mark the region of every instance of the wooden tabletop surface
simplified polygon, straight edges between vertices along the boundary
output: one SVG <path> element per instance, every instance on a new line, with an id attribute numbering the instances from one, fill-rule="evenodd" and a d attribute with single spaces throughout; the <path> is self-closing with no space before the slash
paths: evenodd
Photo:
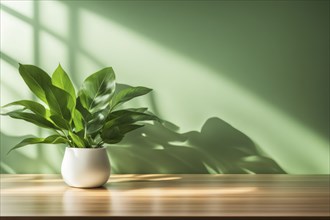
<path id="1" fill-rule="evenodd" d="M 330 216 L 329 205 L 329 175 L 189 175 L 162 175 L 158 174 L 138 175 L 112 175 L 106 185 L 102 188 L 88 189 L 71 188 L 63 182 L 60 175 L 38 175 L 32 174 L 20 175 L 1 174 L 1 216 L 306 216 Z"/>

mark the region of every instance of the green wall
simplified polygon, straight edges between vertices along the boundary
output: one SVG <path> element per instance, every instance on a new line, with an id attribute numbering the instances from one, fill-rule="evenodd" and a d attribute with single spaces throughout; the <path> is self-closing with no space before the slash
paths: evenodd
<path id="1" fill-rule="evenodd" d="M 153 123 L 129 135 L 119 145 L 109 146 L 108 151 L 115 173 L 282 173 L 303 174 L 330 173 L 329 169 L 329 1 L 1 1 L 1 105 L 18 99 L 31 98 L 31 94 L 17 72 L 18 62 L 37 65 L 51 73 L 60 62 L 78 86 L 88 74 L 106 66 L 113 66 L 119 83 L 148 86 L 154 89 L 152 95 L 132 101 L 132 106 L 149 106 L 153 112 L 172 123 L 165 127 Z M 46 135 L 45 131 L 23 122 L 1 116 L 1 173 L 58 173 L 65 146 L 29 146 L 6 155 L 7 150 L 27 135 Z"/>

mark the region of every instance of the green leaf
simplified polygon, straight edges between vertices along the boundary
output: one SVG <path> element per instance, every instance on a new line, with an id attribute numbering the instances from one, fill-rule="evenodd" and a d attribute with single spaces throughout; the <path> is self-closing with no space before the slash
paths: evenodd
<path id="1" fill-rule="evenodd" d="M 100 139 L 102 140 L 101 133 L 106 143 L 116 143 L 120 141 L 126 133 L 143 126 L 134 123 L 141 121 L 155 120 L 160 121 L 160 119 L 151 113 L 147 113 L 147 108 L 128 109 L 119 111 L 112 112 L 112 110 L 120 104 L 142 95 L 149 93 L 151 89 L 144 87 L 127 87 L 116 93 L 115 73 L 111 67 L 105 68 L 87 77 L 77 95 L 72 82 L 67 74 L 60 65 L 56 68 L 51 78 L 44 70 L 32 65 L 24 65 L 20 64 L 19 71 L 24 80 L 33 93 L 47 105 L 45 108 L 42 104 L 28 100 L 23 100 L 11 103 L 4 107 L 20 105 L 24 108 L 4 114 L 11 117 L 27 121 L 41 127 L 65 131 L 68 135 L 67 143 L 71 146 L 80 147 L 91 147 L 95 145 L 97 147 L 103 143 Z M 32 141 L 43 141 L 40 139 L 30 139 Z"/>
<path id="2" fill-rule="evenodd" d="M 47 98 L 46 97 L 46 89 L 47 87 L 48 89 L 51 84 L 51 79 L 49 75 L 46 72 L 39 68 L 35 66 L 31 65 L 27 65 L 19 64 L 19 72 L 25 82 L 30 89 L 36 96 L 47 104 L 48 102 Z"/>
<path id="3" fill-rule="evenodd" d="M 5 114 L 3 115 L 7 115 L 13 118 L 20 119 L 27 121 L 41 127 L 52 129 L 57 129 L 57 128 L 53 123 L 49 121 L 45 118 L 41 116 L 36 114 L 23 112 L 18 110 L 19 111 L 13 111 Z"/>
<path id="4" fill-rule="evenodd" d="M 33 101 L 27 100 L 19 100 L 21 101 L 16 101 L 5 105 L 1 108 L 7 108 L 5 107 L 13 106 L 17 105 L 22 106 L 39 115 L 47 117 L 47 113 L 45 107 L 41 104 Z"/>
<path id="5" fill-rule="evenodd" d="M 127 124 L 129 125 L 119 126 L 119 128 L 121 133 L 124 134 L 125 134 L 132 131 L 142 127 L 144 127 L 144 125 L 134 124 Z"/>
<path id="6" fill-rule="evenodd" d="M 22 77 L 28 86 L 34 94 L 48 105 L 50 109 L 51 114 L 53 115 L 57 114 L 70 122 L 72 116 L 71 112 L 75 105 L 75 100 L 65 91 L 59 88 L 52 85 L 51 79 L 49 75 L 41 69 L 35 66 L 31 65 L 24 65 L 20 64 L 19 71 Z"/>
<path id="7" fill-rule="evenodd" d="M 130 124 L 126 124 L 128 125 L 121 125 L 109 128 L 104 128 L 101 134 L 102 139 L 105 143 L 112 144 L 120 142 L 124 137 L 126 133 L 142 127 L 145 125 Z"/>
<path id="8" fill-rule="evenodd" d="M 123 138 L 125 134 L 129 132 L 138 128 L 142 127 L 143 125 L 132 124 L 139 121 L 155 120 L 159 120 L 156 116 L 147 114 L 139 111 L 143 110 L 145 109 L 141 108 L 139 109 L 135 109 L 138 111 L 126 110 L 121 110 L 113 112 L 108 115 L 107 121 L 103 127 L 101 131 L 101 135 L 102 139 L 105 143 L 112 144 L 120 142 Z"/>
<path id="9" fill-rule="evenodd" d="M 105 128 L 109 128 L 117 125 L 126 124 L 131 124 L 140 121 L 154 120 L 158 121 L 160 120 L 157 116 L 141 112 L 129 110 L 121 110 L 110 113 L 108 116 L 107 121 L 104 126 Z"/>
<path id="10" fill-rule="evenodd" d="M 84 148 L 89 147 L 85 144 L 84 140 L 77 135 L 70 131 L 69 132 L 69 136 L 71 137 L 74 144 L 76 146 L 80 148 Z"/>
<path id="11" fill-rule="evenodd" d="M 76 100 L 76 96 L 75 89 L 68 75 L 61 66 L 60 63 L 57 68 L 53 74 L 51 80 L 53 85 L 69 93 L 73 99 L 74 100 Z"/>
<path id="12" fill-rule="evenodd" d="M 49 108 L 52 115 L 58 115 L 69 122 L 71 121 L 72 117 L 72 113 L 74 109 L 75 105 L 75 101 L 73 101 L 73 98 L 66 92 L 65 91 L 54 86 L 50 86 L 47 90 L 46 97 L 48 101 Z"/>
<path id="13" fill-rule="evenodd" d="M 143 113 L 147 111 L 149 109 L 147 108 L 126 108 L 125 110 L 129 111 L 138 112 L 142 112 Z"/>
<path id="14" fill-rule="evenodd" d="M 75 129 L 75 133 L 76 131 L 77 133 L 83 130 L 84 128 L 84 120 L 82 115 L 76 108 L 74 111 L 73 121 Z"/>
<path id="15" fill-rule="evenodd" d="M 114 93 L 115 87 L 115 75 L 113 69 L 110 67 L 101 70 L 97 72 L 86 78 L 79 92 L 79 98 L 82 106 L 87 110 L 92 113 L 94 113 L 107 107 L 111 98 L 112 94 Z"/>
<path id="16" fill-rule="evenodd" d="M 107 119 L 107 117 L 109 113 L 109 109 L 107 108 L 97 112 L 93 113 L 90 118 L 87 118 L 87 134 L 92 134 L 97 132 L 103 127 L 104 123 Z"/>
<path id="17" fill-rule="evenodd" d="M 76 100 L 76 108 L 81 114 L 84 119 L 90 118 L 92 115 L 87 109 L 83 107 L 80 101 L 79 96 Z"/>
<path id="18" fill-rule="evenodd" d="M 60 128 L 66 130 L 70 130 L 70 124 L 64 119 L 62 117 L 58 115 L 51 115 L 50 118 L 54 123 L 56 125 Z"/>
<path id="19" fill-rule="evenodd" d="M 104 142 L 110 144 L 114 144 L 120 142 L 124 137 L 123 133 L 122 135 L 118 127 L 113 127 L 115 128 L 111 128 L 103 130 L 101 134 L 101 137 Z"/>
<path id="20" fill-rule="evenodd" d="M 55 144 L 68 143 L 68 140 L 62 136 L 58 135 L 52 135 L 46 138 L 27 138 L 22 141 L 15 146 L 11 149 L 9 150 L 7 154 L 9 154 L 12 150 L 23 147 L 24 146 L 28 145 L 44 143 L 47 144 Z"/>
<path id="21" fill-rule="evenodd" d="M 126 88 L 115 94 L 111 100 L 110 104 L 111 108 L 111 110 L 121 103 L 123 103 L 132 99 L 136 97 L 144 95 L 152 91 L 153 90 L 145 87 L 137 86 L 139 87 L 132 87 Z"/>

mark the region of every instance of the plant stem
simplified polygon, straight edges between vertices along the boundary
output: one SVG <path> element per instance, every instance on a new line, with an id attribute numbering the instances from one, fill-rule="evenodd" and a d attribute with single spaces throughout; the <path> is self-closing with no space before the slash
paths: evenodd
<path id="1" fill-rule="evenodd" d="M 68 141 L 68 142 L 71 147 L 75 147 L 74 146 L 66 133 L 62 130 L 61 131 Z"/>
<path id="2" fill-rule="evenodd" d="M 101 142 L 97 143 L 97 147 L 101 147 L 104 143 L 104 141 L 99 141 Z"/>
<path id="3" fill-rule="evenodd" d="M 87 139 L 87 124 L 88 123 L 84 122 L 84 139 Z"/>

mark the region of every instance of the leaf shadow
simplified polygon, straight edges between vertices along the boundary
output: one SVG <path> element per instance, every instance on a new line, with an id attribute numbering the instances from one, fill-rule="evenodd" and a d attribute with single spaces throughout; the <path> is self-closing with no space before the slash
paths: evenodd
<path id="1" fill-rule="evenodd" d="M 142 128 L 127 135 L 125 139 L 118 145 L 109 146 L 109 154 L 113 167 L 114 173 L 170 173 L 174 174 L 187 173 L 214 173 L 235 174 L 261 173 L 265 174 L 286 173 L 273 159 L 263 153 L 255 143 L 246 135 L 219 118 L 215 117 L 211 117 L 203 125 L 201 131 L 191 131 L 184 133 L 179 133 L 157 123 L 153 124 L 149 124 Z"/>

